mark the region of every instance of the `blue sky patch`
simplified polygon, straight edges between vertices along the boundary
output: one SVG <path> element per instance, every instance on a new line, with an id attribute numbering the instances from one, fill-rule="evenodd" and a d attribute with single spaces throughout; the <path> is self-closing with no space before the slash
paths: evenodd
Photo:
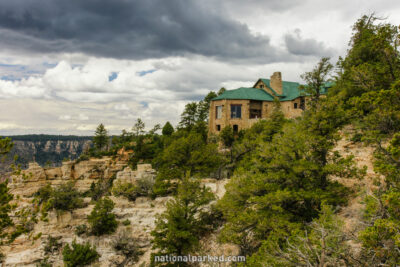
<path id="1" fill-rule="evenodd" d="M 47 68 L 53 68 L 57 66 L 57 64 L 55 63 L 43 62 L 42 65 Z"/>
<path id="2" fill-rule="evenodd" d="M 23 78 L 16 77 L 12 75 L 3 75 L 5 76 L 1 76 L 0 79 L 0 80 L 9 81 L 19 81 Z"/>
<path id="3" fill-rule="evenodd" d="M 138 75 L 140 76 L 144 76 L 148 74 L 150 74 L 158 70 L 154 69 L 150 69 L 152 70 L 145 70 L 137 72 Z"/>
<path id="4" fill-rule="evenodd" d="M 109 78 L 108 76 L 109 82 L 110 82 L 114 80 L 118 77 L 118 72 L 112 72 L 109 76 Z"/>

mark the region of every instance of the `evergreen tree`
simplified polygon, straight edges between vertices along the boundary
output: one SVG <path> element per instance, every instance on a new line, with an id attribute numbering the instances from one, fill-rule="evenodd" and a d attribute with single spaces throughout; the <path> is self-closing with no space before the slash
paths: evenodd
<path id="1" fill-rule="evenodd" d="M 400 262 L 400 243 L 399 239 L 400 221 L 400 152 L 400 133 L 396 133 L 391 140 L 389 145 L 385 150 L 379 149 L 376 152 L 375 170 L 385 177 L 384 183 L 371 195 L 367 196 L 366 200 L 367 206 L 365 213 L 366 217 L 366 223 L 371 226 L 360 232 L 360 237 L 363 245 L 363 249 L 361 258 L 367 263 L 371 263 L 375 266 L 394 266 Z"/>
<path id="2" fill-rule="evenodd" d="M 83 244 L 79 244 L 74 240 L 71 245 L 71 247 L 68 243 L 64 248 L 62 253 L 63 255 L 63 260 L 66 267 L 76 267 L 85 266 L 89 265 L 97 260 L 100 256 L 95 247 L 93 247 L 88 243 Z"/>
<path id="3" fill-rule="evenodd" d="M 343 177 L 352 177 L 359 174 L 358 170 L 354 166 L 351 157 L 342 158 L 336 153 L 328 153 L 334 146 L 337 136 L 337 132 L 343 122 L 341 109 L 335 109 L 336 105 L 332 104 L 326 104 L 322 101 L 317 110 L 306 112 L 302 119 L 292 122 L 286 122 L 281 131 L 273 130 L 274 134 L 267 132 L 263 133 L 264 139 L 257 139 L 257 146 L 248 156 L 242 166 L 236 170 L 233 177 L 226 187 L 227 192 L 218 204 L 226 220 L 220 239 L 241 245 L 242 253 L 251 254 L 257 251 L 264 240 L 274 239 L 282 243 L 292 232 L 301 230 L 304 226 L 304 222 L 310 222 L 318 216 L 320 208 L 323 202 L 333 206 L 345 204 L 347 191 L 341 184 L 327 180 L 328 175 L 335 175 Z M 265 131 L 272 131 L 270 127 L 266 127 Z"/>
<path id="4" fill-rule="evenodd" d="M 188 172 L 195 176 L 207 176 L 221 164 L 221 158 L 218 152 L 217 145 L 215 144 L 205 142 L 202 135 L 193 131 L 186 136 L 176 139 L 161 152 L 154 161 L 155 166 L 157 167 L 159 171 L 158 176 L 163 177 L 163 179 L 177 179 L 182 178 L 184 174 Z"/>
<path id="5" fill-rule="evenodd" d="M 7 234 L 2 231 L 4 231 L 6 227 L 13 225 L 13 222 L 10 217 L 9 214 L 11 210 L 11 205 L 9 204 L 12 199 L 13 199 L 13 195 L 9 193 L 8 183 L 7 179 L 1 183 L 0 184 L 0 239 L 4 238 Z M 13 146 L 13 143 L 12 143 L 10 138 L 3 138 L 5 139 L 0 138 L 0 158 L 8 153 L 9 153 Z"/>
<path id="6" fill-rule="evenodd" d="M 303 231 L 296 231 L 283 242 L 278 242 L 272 239 L 264 241 L 259 251 L 252 256 L 247 260 L 247 264 L 251 266 L 290 266 L 294 267 L 301 266 L 353 266 L 358 263 L 351 258 L 350 252 L 350 248 L 347 242 L 349 238 L 343 233 L 343 223 L 334 212 L 331 206 L 323 205 L 320 216 L 307 225 Z"/>
<path id="7" fill-rule="evenodd" d="M 11 207 L 10 202 L 13 198 L 13 195 L 9 193 L 8 180 L 6 180 L 0 183 L 0 240 L 6 237 L 8 233 L 4 233 L 5 228 L 13 225 L 13 222 L 9 215 L 11 211 Z M 9 153 L 13 146 L 13 144 L 10 138 L 4 138 L 4 139 L 0 137 L 0 161 L 8 153 Z M 4 256 L 0 251 L 0 256 Z"/>
<path id="8" fill-rule="evenodd" d="M 108 198 L 104 198 L 97 201 L 95 206 L 91 213 L 88 217 L 88 221 L 91 226 L 91 230 L 94 235 L 100 235 L 113 233 L 116 229 L 118 225 L 115 214 L 111 213 L 114 207 L 113 201 Z"/>
<path id="9" fill-rule="evenodd" d="M 340 94 L 348 107 L 353 105 L 354 97 L 358 97 L 367 92 L 385 90 L 390 89 L 393 83 L 399 78 L 400 70 L 400 60 L 398 46 L 399 30 L 396 26 L 385 23 L 377 23 L 380 19 L 373 14 L 363 16 L 353 25 L 353 33 L 350 43 L 350 48 L 345 58 L 341 58 L 338 63 L 339 71 L 339 76 L 337 80 L 337 85 L 333 93 Z"/>
<path id="10" fill-rule="evenodd" d="M 13 225 L 13 222 L 10 217 L 9 214 L 11 210 L 11 205 L 8 203 L 13 199 L 13 195 L 9 193 L 9 189 L 7 186 L 7 182 L 4 182 L 0 183 L 0 239 L 5 237 L 6 233 L 3 232 L 6 227 Z"/>
<path id="11" fill-rule="evenodd" d="M 301 87 L 304 95 L 310 96 L 313 101 L 319 100 L 321 93 L 322 88 L 328 80 L 328 77 L 334 66 L 329 62 L 330 59 L 324 56 L 318 63 L 316 67 L 312 71 L 304 73 L 300 77 L 305 81 L 307 85 Z"/>
<path id="12" fill-rule="evenodd" d="M 400 138 L 398 133 L 400 129 L 400 71 L 400 53 L 398 49 L 399 32 L 398 27 L 382 22 L 372 13 L 368 16 L 363 16 L 353 25 L 353 33 L 350 43 L 350 48 L 345 58 L 341 58 L 338 64 L 339 70 L 336 85 L 330 93 L 334 98 L 330 101 L 332 105 L 342 106 L 348 117 L 361 135 L 361 140 L 376 146 L 374 168 L 384 179 L 382 184 L 378 178 L 375 183 L 379 187 L 366 197 L 365 223 L 367 227 L 359 233 L 359 240 L 362 245 L 361 255 L 358 260 L 362 266 L 394 266 L 400 262 L 399 229 L 400 229 L 399 202 L 400 160 L 399 162 Z M 321 160 L 325 158 L 326 146 L 316 142 L 317 147 L 315 156 Z M 321 126 L 315 125 L 313 130 L 317 130 Z"/>
<path id="13" fill-rule="evenodd" d="M 162 135 L 167 136 L 169 136 L 173 134 L 174 130 L 174 129 L 170 122 L 168 120 L 163 127 L 162 130 Z"/>
<path id="14" fill-rule="evenodd" d="M 199 102 L 198 107 L 198 120 L 201 121 L 208 121 L 209 112 L 211 100 L 216 97 L 217 97 L 217 94 L 215 92 L 211 91 L 206 95 L 204 99 Z"/>
<path id="15" fill-rule="evenodd" d="M 174 198 L 168 202 L 166 211 L 157 219 L 155 229 L 150 233 L 154 238 L 152 242 L 154 248 L 157 252 L 152 256 L 159 255 L 186 255 L 193 252 L 197 248 L 199 244 L 200 237 L 209 230 L 207 223 L 203 220 L 209 213 L 208 209 L 204 208 L 207 205 L 214 199 L 214 196 L 206 186 L 200 186 L 199 181 L 185 177 L 179 185 L 177 194 Z M 177 266 L 176 263 L 164 264 L 164 266 Z M 186 266 L 183 264 L 180 266 Z"/>
<path id="16" fill-rule="evenodd" d="M 217 93 L 218 96 L 222 94 L 226 91 L 226 88 L 223 87 L 219 89 Z"/>
<path id="17" fill-rule="evenodd" d="M 9 138 L 1 138 L 1 135 L 0 138 L 0 156 L 3 156 L 10 152 L 13 146 L 12 140 Z"/>
<path id="18" fill-rule="evenodd" d="M 145 123 L 139 118 L 138 118 L 132 129 L 134 136 L 137 137 L 144 135 L 145 131 L 144 132 L 145 127 Z"/>
<path id="19" fill-rule="evenodd" d="M 179 123 L 179 127 L 182 128 L 190 130 L 194 126 L 198 119 L 198 105 L 196 102 L 192 102 L 185 105 L 185 108 L 182 114 L 181 115 L 181 120 Z"/>
<path id="20" fill-rule="evenodd" d="M 93 137 L 93 142 L 96 149 L 100 151 L 107 147 L 108 143 L 108 138 L 107 131 L 102 123 L 96 128 L 94 139 Z"/>
<path id="21" fill-rule="evenodd" d="M 226 148 L 231 148 L 233 145 L 235 138 L 234 132 L 232 127 L 229 125 L 228 125 L 224 127 L 219 135 L 219 136 L 223 143 Z"/>

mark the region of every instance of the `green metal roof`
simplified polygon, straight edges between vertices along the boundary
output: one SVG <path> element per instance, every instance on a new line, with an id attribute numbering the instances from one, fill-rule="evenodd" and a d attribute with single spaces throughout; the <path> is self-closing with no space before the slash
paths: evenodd
<path id="1" fill-rule="evenodd" d="M 212 100 L 233 99 L 241 99 L 252 100 L 269 101 L 273 101 L 274 99 L 272 95 L 261 89 L 257 88 L 251 88 L 241 87 L 241 88 L 230 90 L 225 91 L 224 93 L 212 99 Z"/>
<path id="2" fill-rule="evenodd" d="M 270 101 L 274 101 L 274 96 L 268 93 L 264 90 L 259 88 L 252 88 L 242 87 L 240 88 L 226 91 L 222 94 L 211 100 L 232 99 L 246 99 L 251 100 Z M 282 95 L 278 95 L 270 86 L 270 80 L 262 78 L 258 80 L 260 80 L 272 91 L 275 96 L 278 96 L 280 101 L 288 101 L 293 100 L 303 95 L 299 88 L 301 84 L 296 82 L 282 81 L 283 93 Z M 321 94 L 327 94 L 327 89 L 333 86 L 333 82 L 327 82 L 321 89 Z"/>

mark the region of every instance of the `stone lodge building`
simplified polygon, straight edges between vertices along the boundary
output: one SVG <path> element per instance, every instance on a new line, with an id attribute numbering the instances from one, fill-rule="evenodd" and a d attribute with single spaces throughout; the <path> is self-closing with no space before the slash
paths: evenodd
<path id="1" fill-rule="evenodd" d="M 301 115 L 306 106 L 307 97 L 302 94 L 299 88 L 300 84 L 296 82 L 292 82 L 282 81 L 281 72 L 275 72 L 269 79 L 259 78 L 252 88 L 241 87 L 233 90 L 228 90 L 211 100 L 209 115 L 209 132 L 217 134 L 227 125 L 231 125 L 235 132 L 251 127 L 257 120 L 267 118 L 270 116 L 273 110 L 273 104 L 275 97 L 281 102 L 281 108 L 286 118 L 294 118 Z M 329 87 L 331 87 L 331 83 L 327 83 L 321 90 L 321 95 L 325 95 Z"/>

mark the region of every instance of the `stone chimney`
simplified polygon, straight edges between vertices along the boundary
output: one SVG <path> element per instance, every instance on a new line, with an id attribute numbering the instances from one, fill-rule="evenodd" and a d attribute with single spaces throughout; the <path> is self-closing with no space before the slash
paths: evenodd
<path id="1" fill-rule="evenodd" d="M 274 72 L 272 76 L 270 78 L 270 85 L 275 92 L 280 95 L 284 94 L 283 93 L 282 84 L 282 79 L 281 72 Z"/>

